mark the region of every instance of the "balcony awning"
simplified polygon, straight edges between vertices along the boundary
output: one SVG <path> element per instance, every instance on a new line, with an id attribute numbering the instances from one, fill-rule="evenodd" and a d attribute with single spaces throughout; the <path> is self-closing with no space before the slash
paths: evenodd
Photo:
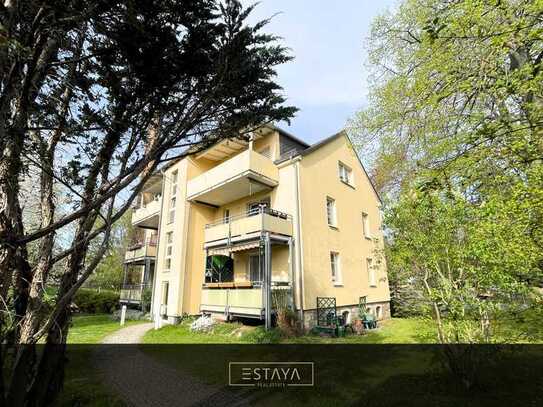
<path id="1" fill-rule="evenodd" d="M 236 252 L 258 248 L 260 244 L 259 240 L 254 242 L 244 243 L 228 247 L 212 248 L 208 249 L 208 255 L 223 255 L 228 256 L 231 252 Z"/>

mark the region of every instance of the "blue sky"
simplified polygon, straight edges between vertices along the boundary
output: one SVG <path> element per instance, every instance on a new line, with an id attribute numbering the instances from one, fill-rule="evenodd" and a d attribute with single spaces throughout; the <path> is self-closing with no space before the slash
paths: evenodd
<path id="1" fill-rule="evenodd" d="M 251 20 L 255 21 L 277 14 L 267 27 L 266 31 L 283 37 L 283 44 L 291 49 L 295 60 L 278 68 L 278 81 L 283 87 L 290 104 L 297 106 L 300 110 L 289 127 L 284 123 L 279 124 L 282 128 L 311 143 L 333 134 L 344 127 L 346 122 L 365 102 L 367 91 L 364 42 L 368 35 L 373 18 L 395 5 L 396 0 L 345 0 L 335 1 L 313 0 L 261 0 L 253 13 Z M 254 1 L 244 1 L 246 5 Z"/>

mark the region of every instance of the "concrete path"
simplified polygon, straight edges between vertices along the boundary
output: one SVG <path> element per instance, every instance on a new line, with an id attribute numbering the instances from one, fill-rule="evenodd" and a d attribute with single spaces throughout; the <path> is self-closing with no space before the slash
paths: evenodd
<path id="1" fill-rule="evenodd" d="M 255 395 L 250 392 L 235 393 L 226 387 L 208 385 L 186 373 L 165 365 L 148 355 L 137 346 L 126 346 L 126 344 L 140 344 L 145 332 L 153 328 L 153 323 L 145 323 L 126 327 L 106 337 L 101 343 L 109 345 L 98 347 L 94 359 L 95 365 L 104 376 L 104 383 L 111 385 L 117 394 L 122 397 L 128 406 L 141 407 L 208 406 L 249 406 L 249 400 Z M 112 344 L 123 344 L 118 346 Z"/>

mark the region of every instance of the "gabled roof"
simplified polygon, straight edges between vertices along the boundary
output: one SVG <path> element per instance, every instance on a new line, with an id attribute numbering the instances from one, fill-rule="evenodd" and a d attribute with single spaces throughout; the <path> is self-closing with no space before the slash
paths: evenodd
<path id="1" fill-rule="evenodd" d="M 341 137 L 345 137 L 348 143 L 352 146 L 352 142 L 350 138 L 345 130 L 341 130 L 341 131 L 313 144 L 298 154 L 275 161 L 276 164 L 287 161 L 298 156 L 302 157 L 306 156 L 319 149 L 325 146 L 331 142 Z M 365 168 L 357 152 L 355 150 L 355 155 L 372 188 L 380 203 L 382 203 L 382 200 L 374 185 Z"/>
<path id="2" fill-rule="evenodd" d="M 278 132 L 282 135 L 288 138 L 305 147 L 310 147 L 310 145 L 304 141 L 296 137 L 290 133 L 285 130 L 278 127 L 272 124 L 269 124 L 264 127 L 268 127 Z"/>

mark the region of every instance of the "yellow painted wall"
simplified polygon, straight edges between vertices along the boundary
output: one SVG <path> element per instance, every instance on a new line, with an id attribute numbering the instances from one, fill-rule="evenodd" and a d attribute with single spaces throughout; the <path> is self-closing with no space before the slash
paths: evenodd
<path id="1" fill-rule="evenodd" d="M 296 251 L 302 249 L 304 309 L 314 309 L 316 296 L 336 296 L 338 306 L 356 304 L 360 296 L 367 295 L 369 303 L 389 300 L 388 282 L 384 262 L 377 272 L 377 287 L 369 287 L 366 258 L 370 257 L 378 264 L 376 251 L 382 249 L 383 241 L 378 208 L 380 204 L 348 140 L 343 136 L 330 142 L 299 160 L 301 209 L 300 227 L 302 235 L 297 235 L 296 162 L 287 162 L 279 165 L 279 185 L 272 190 L 246 197 L 218 208 L 188 203 L 186 199 L 186 182 L 219 163 L 204 159 L 184 159 L 166 170 L 164 183 L 163 206 L 160 222 L 159 250 L 156 263 L 155 307 L 160 306 L 162 281 L 169 281 L 168 316 L 181 316 L 184 312 L 194 314 L 199 312 L 202 284 L 204 280 L 205 253 L 203 249 L 205 225 L 223 218 L 224 210 L 229 208 L 231 216 L 244 214 L 248 203 L 270 197 L 271 207 L 293 216 L 293 233 Z M 287 281 L 289 268 L 288 246 L 272 246 L 272 269 L 274 281 Z M 268 145 L 272 147 L 272 159 L 279 157 L 279 137 L 277 132 L 272 132 L 254 142 L 254 149 L 258 151 Z M 331 282 L 330 251 L 336 251 L 340 253 L 343 286 L 337 287 Z M 174 170 L 178 170 L 178 182 L 175 223 L 168 224 L 168 207 L 171 195 L 171 177 Z M 235 280 L 240 281 L 245 278 L 249 252 L 234 254 Z M 326 196 L 336 199 L 338 229 L 332 229 L 326 224 Z M 353 168 L 354 188 L 340 182 L 338 172 L 338 160 Z M 164 272 L 164 257 L 166 249 L 166 234 L 169 230 L 173 232 L 172 271 Z M 363 237 L 362 212 L 369 213 L 372 236 L 378 238 L 378 244 Z"/>
<path id="2" fill-rule="evenodd" d="M 185 274 L 178 271 L 182 269 L 185 262 L 186 244 L 186 221 L 188 208 L 186 200 L 187 160 L 181 160 L 165 170 L 163 184 L 163 195 L 162 212 L 160 217 L 159 240 L 159 244 L 156 262 L 156 282 L 154 292 L 154 306 L 156 311 L 163 302 L 162 295 L 162 282 L 169 282 L 168 299 L 168 316 L 178 316 L 182 315 L 181 305 L 183 294 L 183 289 Z M 174 222 L 169 223 L 169 207 L 172 194 L 172 176 L 175 170 L 178 172 L 177 181 L 175 215 Z M 165 271 L 166 236 L 168 232 L 173 232 L 173 247 L 171 259 L 172 265 L 170 271 Z"/>
<path id="3" fill-rule="evenodd" d="M 366 258 L 373 258 L 377 262 L 376 250 L 381 250 L 383 246 L 383 238 L 380 226 L 379 201 L 347 138 L 343 136 L 332 141 L 304 157 L 300 164 L 301 191 L 304 281 L 304 309 L 315 309 L 317 296 L 335 296 L 339 305 L 357 304 L 360 296 L 367 295 L 367 302 L 389 301 L 389 290 L 384 263 L 377 272 L 377 287 L 369 287 Z M 334 286 L 331 277 L 330 250 L 340 253 L 340 264 L 343 286 Z M 326 202 L 327 195 L 336 200 L 337 229 L 330 228 L 327 223 Z M 354 188 L 341 182 L 338 174 L 338 160 L 352 168 L 354 179 Z M 379 243 L 366 239 L 363 234 L 362 212 L 368 212 L 372 236 L 379 239 Z"/>
<path id="4" fill-rule="evenodd" d="M 272 281 L 283 282 L 288 282 L 289 262 L 288 264 L 289 258 L 288 246 L 272 245 Z M 249 256 L 253 254 L 258 254 L 258 251 L 246 251 L 233 253 L 234 267 L 234 279 L 236 282 L 247 281 Z"/>
<path id="5" fill-rule="evenodd" d="M 204 280 L 205 264 L 205 250 L 203 249 L 204 239 L 204 230 L 205 224 L 209 223 L 213 220 L 214 209 L 200 204 L 189 204 L 190 208 L 189 223 L 187 245 L 186 267 L 185 292 L 183 302 L 183 312 L 194 314 L 198 313 L 201 300 L 201 291 Z"/>
<path id="6" fill-rule="evenodd" d="M 265 149 L 269 147 L 270 149 L 271 157 L 270 157 L 272 161 L 278 159 L 280 154 L 279 133 L 275 131 L 268 133 L 264 136 L 254 141 L 253 148 L 254 151 L 260 152 Z"/>

